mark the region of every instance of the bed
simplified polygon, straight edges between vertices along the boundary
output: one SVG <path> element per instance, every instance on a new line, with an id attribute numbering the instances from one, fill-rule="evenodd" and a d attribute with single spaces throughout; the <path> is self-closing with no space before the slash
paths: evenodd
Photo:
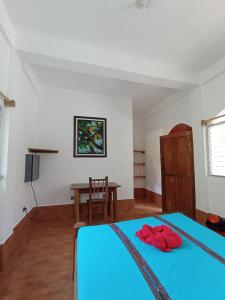
<path id="1" fill-rule="evenodd" d="M 80 300 L 126 300 L 169 299 L 225 299 L 225 238 L 202 226 L 180 213 L 174 213 L 165 215 L 115 223 L 116 224 L 81 227 L 78 232 L 76 242 L 75 294 L 75 299 Z M 161 251 L 140 241 L 135 234 L 145 223 L 154 226 L 165 224 L 180 234 L 183 240 L 183 246 L 168 253 Z"/>

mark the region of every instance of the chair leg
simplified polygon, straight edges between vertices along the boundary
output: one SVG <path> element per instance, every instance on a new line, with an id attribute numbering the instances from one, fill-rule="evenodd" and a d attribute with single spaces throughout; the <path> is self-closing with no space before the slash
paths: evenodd
<path id="1" fill-rule="evenodd" d="M 109 192 L 108 195 L 108 215 L 111 215 L 111 192 Z"/>
<path id="2" fill-rule="evenodd" d="M 114 201 L 111 200 L 111 214 L 112 222 L 114 222 Z"/>
<path id="3" fill-rule="evenodd" d="M 93 205 L 89 204 L 88 214 L 89 220 L 89 225 L 93 224 L 92 223 L 92 206 Z"/>

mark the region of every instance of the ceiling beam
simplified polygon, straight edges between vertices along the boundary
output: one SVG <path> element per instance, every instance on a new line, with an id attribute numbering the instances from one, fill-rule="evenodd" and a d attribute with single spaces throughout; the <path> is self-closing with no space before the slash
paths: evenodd
<path id="1" fill-rule="evenodd" d="M 114 78 L 139 83 L 149 84 L 162 87 L 185 90 L 194 88 L 197 84 L 197 75 L 189 70 L 182 69 L 177 66 L 167 62 L 145 60 L 145 59 L 137 57 L 131 57 L 106 50 L 98 49 L 88 46 L 84 47 L 80 45 L 57 40 L 44 38 L 39 36 L 31 36 L 23 34 L 17 34 L 16 43 L 16 48 L 18 53 L 23 61 L 32 64 L 59 69 L 61 70 L 89 74 L 111 78 Z"/>

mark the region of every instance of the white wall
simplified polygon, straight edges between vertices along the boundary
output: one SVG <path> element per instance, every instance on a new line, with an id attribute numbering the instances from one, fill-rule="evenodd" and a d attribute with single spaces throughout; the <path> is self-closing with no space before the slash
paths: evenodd
<path id="1" fill-rule="evenodd" d="M 50 205 L 71 203 L 70 199 L 71 193 L 69 184 L 73 183 L 88 182 L 89 176 L 98 177 L 102 177 L 108 175 L 110 180 L 117 182 L 122 186 L 118 191 L 118 199 L 133 199 L 133 139 L 132 116 L 132 104 L 131 99 L 109 97 L 109 96 L 51 89 L 44 89 L 40 102 L 38 118 L 38 146 L 45 148 L 59 149 L 59 154 L 41 155 L 40 170 L 40 178 L 35 184 L 38 200 L 40 205 Z M 107 158 L 73 158 L 73 117 L 76 116 L 107 117 Z"/>
<path id="2" fill-rule="evenodd" d="M 141 121 L 141 119 L 133 117 L 133 148 L 137 150 L 145 149 L 144 148 L 144 136 L 143 125 Z"/>
<path id="3" fill-rule="evenodd" d="M 147 160 L 146 174 L 147 172 L 146 188 L 155 192 L 161 193 L 161 181 L 160 158 L 160 147 L 159 138 L 161 135 L 168 134 L 172 127 L 179 123 L 186 123 L 193 127 L 194 152 L 195 158 L 195 172 L 196 192 L 197 208 L 219 214 L 225 217 L 225 202 L 224 198 L 225 188 L 225 178 L 207 176 L 206 171 L 206 166 L 204 140 L 204 131 L 200 124 L 202 119 L 206 119 L 217 115 L 221 110 L 225 109 L 225 72 L 210 81 L 198 87 L 185 96 L 180 98 L 151 116 L 144 121 L 144 130 L 145 134 L 144 138 Z"/>
<path id="4" fill-rule="evenodd" d="M 0 59 L 0 91 L 5 92 L 7 88 L 8 74 L 9 63 L 10 53 L 10 48 L 5 39 L 2 33 L 0 31 L 0 54 L 1 52 Z M 3 142 L 5 145 L 5 135 L 3 136 L 4 131 L 5 133 L 5 113 L 2 112 L 1 118 L 2 118 L 1 126 L 0 139 L 0 175 L 6 174 L 5 173 L 5 167 L 3 159 L 7 150 L 8 149 L 3 146 Z M 3 239 L 3 235 L 4 222 L 3 224 L 4 216 L 4 204 L 3 200 L 5 193 L 5 183 L 2 179 L 0 182 L 0 244 Z"/>
<path id="5" fill-rule="evenodd" d="M 188 124 L 190 118 L 189 115 L 188 99 L 184 98 L 183 100 L 169 106 L 164 110 L 150 117 L 144 124 L 145 140 L 146 162 L 146 188 L 157 193 L 161 194 L 161 182 L 160 149 L 159 136 L 167 134 L 174 125 L 181 122 L 187 122 Z"/>
<path id="6" fill-rule="evenodd" d="M 25 155 L 28 145 L 36 145 L 36 121 L 38 97 L 24 73 L 21 63 L 15 51 L 7 42 L 0 32 L 1 65 L 0 72 L 0 89 L 16 101 L 16 108 L 10 108 L 6 109 L 4 136 L 4 144 L 0 144 L 3 150 L 1 167 L 1 171 L 4 175 L 4 179 L 0 184 L 0 195 L 1 209 L 0 213 L 1 237 L 0 243 L 7 239 L 15 226 L 25 214 L 21 212 L 24 205 L 30 210 L 33 206 L 33 201 L 29 186 L 24 183 L 24 177 Z"/>

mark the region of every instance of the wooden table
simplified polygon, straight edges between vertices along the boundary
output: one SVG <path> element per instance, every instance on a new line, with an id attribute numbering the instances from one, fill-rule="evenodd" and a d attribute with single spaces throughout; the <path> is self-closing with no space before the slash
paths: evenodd
<path id="1" fill-rule="evenodd" d="M 82 183 L 78 184 L 71 184 L 71 188 L 70 188 L 74 193 L 74 210 L 76 222 L 79 222 L 80 220 L 80 195 L 83 194 L 88 194 L 89 192 L 89 183 Z M 120 185 L 114 182 L 109 182 L 108 184 L 109 192 L 109 196 L 111 200 L 112 198 L 113 208 L 113 212 L 112 210 L 113 217 L 113 221 L 115 221 L 117 216 L 116 213 L 117 215 L 117 188 L 121 187 Z"/>

